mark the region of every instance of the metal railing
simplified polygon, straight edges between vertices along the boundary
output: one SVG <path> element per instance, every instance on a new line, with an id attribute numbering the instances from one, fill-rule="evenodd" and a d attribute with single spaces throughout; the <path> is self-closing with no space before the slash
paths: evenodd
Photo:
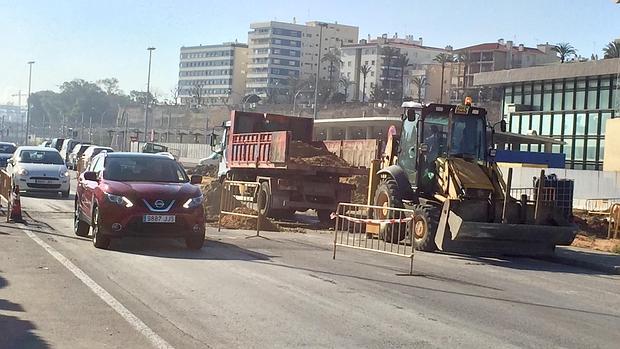
<path id="1" fill-rule="evenodd" d="M 256 236 L 260 236 L 260 227 L 262 217 L 260 213 L 260 201 L 259 194 L 260 182 L 231 181 L 225 180 L 222 185 L 220 201 L 220 210 L 218 222 L 218 232 L 221 231 L 222 218 L 227 215 L 241 217 L 252 218 L 256 219 Z"/>
<path id="2" fill-rule="evenodd" d="M 608 231 L 608 239 L 616 239 L 620 238 L 620 204 L 615 203 L 609 208 Z"/>
<path id="3" fill-rule="evenodd" d="M 586 210 L 588 214 L 595 214 L 606 215 L 610 214 L 612 206 L 615 204 L 620 204 L 620 198 L 595 198 L 593 199 L 586 199 Z"/>
<path id="4" fill-rule="evenodd" d="M 340 203 L 336 212 L 332 215 L 335 219 L 335 223 L 333 247 L 333 259 L 336 259 L 336 251 L 338 246 L 405 257 L 410 259 L 410 266 L 409 275 L 413 275 L 413 260 L 414 256 L 413 229 L 415 219 L 413 210 L 348 203 Z M 372 217 L 387 217 L 382 219 Z"/>

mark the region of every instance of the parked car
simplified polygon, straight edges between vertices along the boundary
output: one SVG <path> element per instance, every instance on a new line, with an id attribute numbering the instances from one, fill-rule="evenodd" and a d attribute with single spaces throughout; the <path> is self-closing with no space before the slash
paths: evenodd
<path id="1" fill-rule="evenodd" d="M 0 168 L 6 168 L 7 166 L 7 162 L 13 155 L 16 149 L 16 145 L 14 143 L 4 142 L 0 142 Z"/>
<path id="2" fill-rule="evenodd" d="M 77 166 L 77 170 L 80 172 L 88 166 L 90 162 L 95 156 L 104 151 L 107 152 L 113 152 L 114 150 L 109 147 L 104 147 L 95 145 L 91 145 L 84 151 L 81 158 L 79 158 Z"/>
<path id="3" fill-rule="evenodd" d="M 56 150 L 60 151 L 64 142 L 65 138 L 55 138 L 51 140 L 49 147 L 55 148 Z"/>
<path id="4" fill-rule="evenodd" d="M 61 157 L 66 161 L 64 162 L 68 164 L 68 157 L 71 152 L 75 146 L 76 145 L 81 143 L 86 144 L 90 144 L 90 142 L 84 142 L 74 139 L 65 139 L 61 148 L 60 151 Z"/>
<path id="5" fill-rule="evenodd" d="M 39 146 L 44 147 L 50 147 L 52 141 L 50 140 L 46 140 L 42 142 Z"/>
<path id="6" fill-rule="evenodd" d="M 112 239 L 130 236 L 184 238 L 187 247 L 191 249 L 201 249 L 205 238 L 205 226 L 203 206 L 203 195 L 197 185 L 203 180 L 201 176 L 188 177 L 181 165 L 173 159 L 165 155 L 136 153 L 102 153 L 93 158 L 88 168 L 78 177 L 78 187 L 75 202 L 74 233 L 79 236 L 87 236 L 91 227 L 94 247 L 107 249 Z"/>
<path id="7" fill-rule="evenodd" d="M 20 191 L 31 192 L 60 192 L 64 198 L 69 197 L 70 189 L 70 182 L 69 173 L 58 151 L 52 148 L 37 147 L 29 146 L 23 146 L 17 148 L 12 158 L 8 160 L 7 171 L 11 176 L 13 185 L 19 186 Z"/>
<path id="8" fill-rule="evenodd" d="M 72 150 L 68 157 L 67 164 L 68 169 L 77 170 L 77 164 L 79 160 L 85 151 L 91 146 L 89 143 L 85 144 L 80 143 L 75 145 Z"/>

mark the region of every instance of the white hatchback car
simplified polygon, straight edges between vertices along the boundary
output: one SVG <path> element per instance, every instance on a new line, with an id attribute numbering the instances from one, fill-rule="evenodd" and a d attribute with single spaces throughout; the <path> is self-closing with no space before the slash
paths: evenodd
<path id="1" fill-rule="evenodd" d="M 60 192 L 64 198 L 69 197 L 70 189 L 70 179 L 68 170 L 59 152 L 53 148 L 23 146 L 17 148 L 12 158 L 8 161 L 7 168 L 7 172 L 11 175 L 13 184 L 19 186 L 20 191 L 33 192 Z"/>

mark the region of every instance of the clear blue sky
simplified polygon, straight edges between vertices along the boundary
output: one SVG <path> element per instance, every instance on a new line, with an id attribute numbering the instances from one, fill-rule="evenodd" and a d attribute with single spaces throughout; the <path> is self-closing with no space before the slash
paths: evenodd
<path id="1" fill-rule="evenodd" d="M 254 1 L 236 0 L 223 1 L 101 0 L 94 1 L 60 0 L 0 0 L 0 31 L 2 35 L 0 61 L 0 103 L 18 100 L 9 96 L 27 88 L 27 61 L 36 60 L 33 71 L 33 91 L 48 89 L 56 90 L 62 82 L 77 78 L 93 81 L 105 77 L 117 77 L 124 91 L 145 89 L 148 57 L 146 47 L 157 47 L 153 57 L 152 86 L 159 95 L 167 95 L 177 80 L 179 47 L 185 45 L 210 44 L 236 40 L 246 42 L 250 22 L 271 20 L 304 22 L 310 20 L 335 21 L 360 27 L 360 38 L 388 33 L 411 34 L 423 37 L 426 45 L 443 47 L 449 44 L 456 48 L 483 42 L 493 42 L 500 38 L 531 46 L 540 43 L 570 42 L 578 49 L 578 53 L 588 57 L 593 53 L 599 54 L 606 43 L 620 36 L 620 6 L 609 0 L 471 0 L 415 0 L 349 1 L 327 0 L 293 1 L 256 1 L 260 6 L 253 5 Z"/>

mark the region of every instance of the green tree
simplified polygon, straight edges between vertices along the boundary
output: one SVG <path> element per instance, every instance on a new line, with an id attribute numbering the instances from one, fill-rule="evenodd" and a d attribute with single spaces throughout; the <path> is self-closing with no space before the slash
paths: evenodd
<path id="1" fill-rule="evenodd" d="M 344 99 L 345 103 L 348 97 L 348 90 L 351 85 L 354 85 L 354 82 L 350 80 L 345 76 L 342 76 L 339 81 L 339 85 L 343 87 L 344 91 Z"/>
<path id="2" fill-rule="evenodd" d="M 372 86 L 370 94 L 370 98 L 371 102 L 376 103 L 381 103 L 385 102 L 387 98 L 387 94 L 386 90 L 377 84 L 376 84 Z"/>
<path id="3" fill-rule="evenodd" d="M 469 64 L 470 65 L 472 61 L 471 56 L 469 51 L 465 51 L 467 52 L 462 52 L 457 55 L 456 60 L 458 63 L 462 64 L 463 70 L 462 80 L 463 82 L 462 89 L 462 93 L 460 97 L 460 100 L 464 100 L 465 97 L 467 92 L 466 92 L 468 87 L 467 84 L 467 76 L 469 68 Z"/>
<path id="4" fill-rule="evenodd" d="M 131 90 L 129 96 L 129 100 L 135 104 L 140 105 L 145 105 L 146 103 L 147 93 L 142 91 Z M 148 94 L 150 103 L 152 105 L 156 105 L 158 102 L 156 98 L 153 94 L 149 92 Z M 202 89 L 198 86 L 194 89 L 198 91 Z M 199 102 L 202 98 L 199 97 Z M 198 92 L 196 93 L 200 93 L 202 92 Z"/>
<path id="5" fill-rule="evenodd" d="M 444 89 L 444 83 L 445 69 L 447 64 L 450 63 L 454 62 L 454 58 L 453 55 L 446 53 L 440 53 L 432 60 L 434 61 L 441 64 L 441 74 L 440 95 L 440 103 L 443 103 Z"/>
<path id="6" fill-rule="evenodd" d="M 383 46 L 380 51 L 383 59 L 384 73 L 382 73 L 382 77 L 385 79 L 383 85 L 384 88 L 387 88 L 387 92 L 390 92 L 392 88 L 391 83 L 391 67 L 395 66 L 394 59 L 399 56 L 401 50 L 388 46 Z"/>
<path id="7" fill-rule="evenodd" d="M 400 69 L 400 79 L 401 77 L 400 86 L 400 91 L 401 101 L 404 97 L 404 83 L 405 71 L 408 66 L 410 66 L 409 60 L 406 54 L 400 54 L 397 58 L 396 63 L 397 65 Z"/>
<path id="8" fill-rule="evenodd" d="M 368 74 L 372 71 L 372 67 L 365 63 L 364 65 L 360 66 L 359 70 L 362 75 L 363 79 L 362 92 L 362 103 L 366 102 L 365 101 L 366 95 L 366 82 Z M 358 90 L 359 92 L 359 87 Z"/>
<path id="9" fill-rule="evenodd" d="M 422 90 L 428 86 L 430 86 L 430 85 L 427 81 L 426 77 L 422 76 L 416 76 L 412 78 L 411 83 L 416 89 L 418 102 L 422 103 Z"/>
<path id="10" fill-rule="evenodd" d="M 334 78 L 336 70 L 339 69 L 341 63 L 342 63 L 340 50 L 336 48 L 332 49 L 321 57 L 321 61 L 329 64 L 328 70 L 330 87 L 334 86 Z"/>
<path id="11" fill-rule="evenodd" d="M 604 59 L 619 58 L 620 58 L 620 41 L 611 41 L 613 42 L 609 42 L 603 50 L 604 54 Z"/>
<path id="12" fill-rule="evenodd" d="M 96 81 L 96 84 L 108 95 L 120 95 L 123 93 L 122 92 L 119 87 L 119 80 L 116 78 L 104 78 L 106 79 L 101 79 Z"/>
<path id="13" fill-rule="evenodd" d="M 553 47 L 552 48 L 553 51 L 557 53 L 561 61 L 561 63 L 564 63 L 569 57 L 574 56 L 576 55 L 577 51 L 571 44 L 564 42 L 562 43 L 558 43 Z"/>

